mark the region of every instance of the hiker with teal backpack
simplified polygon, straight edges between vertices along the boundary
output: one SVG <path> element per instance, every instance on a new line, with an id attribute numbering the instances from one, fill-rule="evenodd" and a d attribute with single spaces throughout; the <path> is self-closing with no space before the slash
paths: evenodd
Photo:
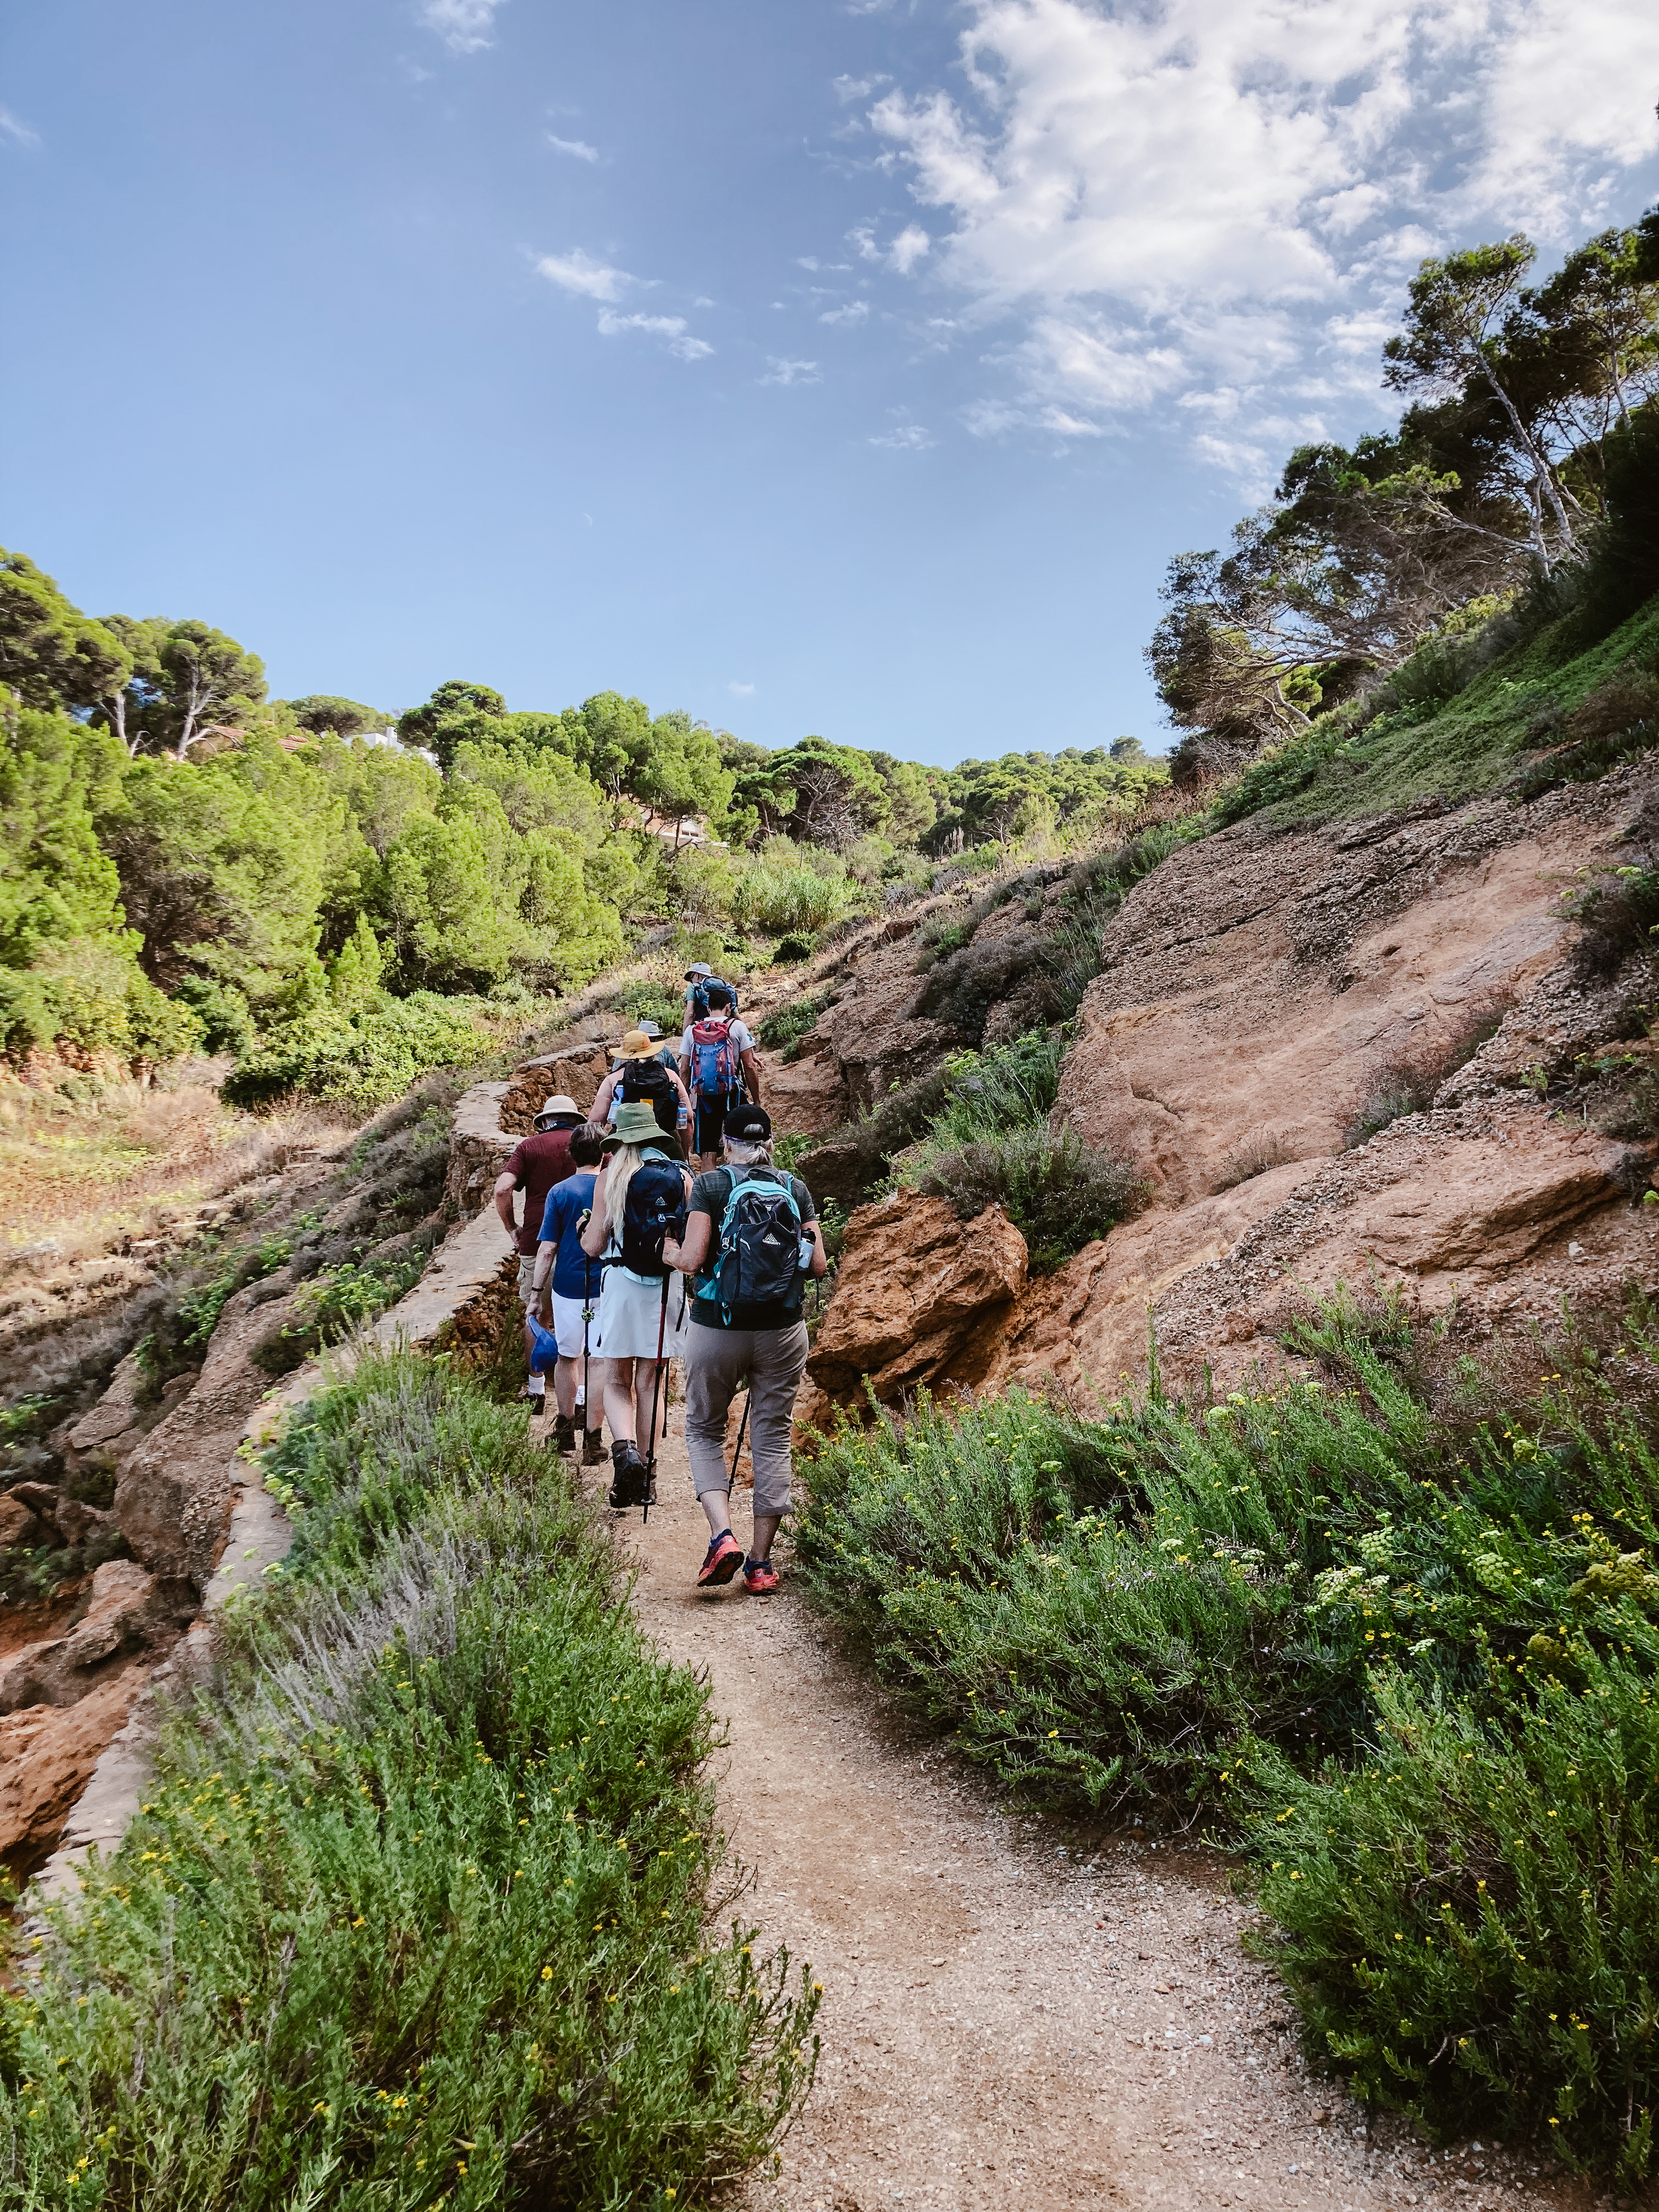
<path id="1" fill-rule="evenodd" d="M 689 997 L 690 1020 L 681 1040 L 680 1071 L 690 1097 L 693 1121 L 691 1147 L 703 1172 L 714 1170 L 720 1164 L 722 1128 L 726 1116 L 747 1097 L 756 1104 L 761 1103 L 762 1081 L 754 1036 L 737 1016 L 737 994 L 729 984 L 712 976 L 695 985 Z"/>
<path id="2" fill-rule="evenodd" d="M 742 1569 L 745 1589 L 757 1595 L 775 1592 L 779 1580 L 769 1554 L 777 1528 L 791 1502 L 793 1405 L 809 1353 L 802 1304 L 806 1280 L 825 1273 L 828 1264 L 812 1196 L 803 1182 L 773 1165 L 770 1118 L 759 1104 L 739 1104 L 727 1114 L 721 1130 L 721 1164 L 693 1182 L 684 1233 L 666 1238 L 662 1249 L 670 1265 L 696 1278 L 685 1346 L 685 1436 L 694 1487 L 710 1528 L 711 1540 L 696 1579 L 701 1588 L 723 1586 Z M 743 1386 L 754 1474 L 752 1544 L 746 1556 L 732 1532 L 725 1443 L 728 1412 Z"/>
<path id="3" fill-rule="evenodd" d="M 684 1355 L 688 1291 L 665 1255 L 667 1243 L 682 1234 L 690 1179 L 681 1164 L 676 1139 L 661 1128 L 649 1103 L 637 1102 L 621 1104 L 601 1140 L 606 1155 L 594 1187 L 591 1216 L 580 1240 L 584 1254 L 605 1261 L 599 1303 L 599 1333 L 605 1356 L 604 1415 L 611 1432 L 613 1474 L 608 1501 L 616 1510 L 653 1504 L 657 1421 L 666 1361 Z"/>

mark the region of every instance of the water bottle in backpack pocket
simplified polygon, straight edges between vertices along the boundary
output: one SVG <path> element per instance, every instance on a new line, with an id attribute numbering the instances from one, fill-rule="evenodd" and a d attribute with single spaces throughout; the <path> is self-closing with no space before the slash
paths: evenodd
<path id="1" fill-rule="evenodd" d="M 803 1219 L 787 1179 L 765 1167 L 738 1170 L 721 1170 L 732 1181 L 726 1208 L 718 1226 L 706 1276 L 696 1295 L 719 1305 L 727 1316 L 737 1304 L 787 1305 L 793 1299 L 802 1269 Z"/>
<path id="2" fill-rule="evenodd" d="M 732 1097 L 741 1092 L 741 1057 L 731 1035 L 732 1021 L 724 1016 L 710 1016 L 699 1020 L 691 1026 L 691 1089 L 704 1101 Z"/>
<path id="3" fill-rule="evenodd" d="M 629 1180 L 624 1202 L 621 1243 L 622 1265 L 635 1275 L 659 1279 L 669 1272 L 663 1257 L 663 1241 L 671 1235 L 678 1242 L 685 1228 L 685 1188 L 681 1169 L 660 1158 L 647 1157 L 640 1161 Z"/>

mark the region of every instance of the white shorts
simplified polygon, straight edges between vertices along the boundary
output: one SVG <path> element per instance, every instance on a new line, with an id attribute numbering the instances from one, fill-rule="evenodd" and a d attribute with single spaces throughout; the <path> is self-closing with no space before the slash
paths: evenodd
<path id="1" fill-rule="evenodd" d="M 580 1359 L 583 1351 L 583 1298 L 553 1294 L 551 1300 L 554 1332 L 560 1358 Z M 587 1328 L 587 1351 L 591 1358 L 601 1358 L 599 1299 L 596 1296 Z"/>
<path id="2" fill-rule="evenodd" d="M 678 1270 L 669 1273 L 665 1319 L 664 1310 L 662 1279 L 640 1277 L 617 1263 L 606 1267 L 600 1301 L 599 1324 L 608 1360 L 657 1358 L 660 1327 L 663 1358 L 682 1358 L 689 1327 L 690 1284 Z"/>

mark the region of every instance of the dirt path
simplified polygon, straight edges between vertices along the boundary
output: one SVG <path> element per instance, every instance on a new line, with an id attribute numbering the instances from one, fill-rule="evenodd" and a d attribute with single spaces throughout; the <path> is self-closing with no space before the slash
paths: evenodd
<path id="1" fill-rule="evenodd" d="M 1531 2180 L 1534 2160 L 1469 2144 L 1438 2157 L 1386 2120 L 1365 2132 L 1361 2110 L 1302 2071 L 1274 1981 L 1240 1948 L 1245 1911 L 1229 1891 L 1224 1862 L 1133 1839 L 1098 1843 L 1055 1824 L 1011 1816 L 988 1786 L 897 1723 L 863 1674 L 839 1656 L 790 1579 L 774 1600 L 694 1590 L 707 1530 L 690 1493 L 677 1406 L 648 1528 L 630 1515 L 617 1533 L 640 1568 L 635 1604 L 665 1651 L 708 1672 L 730 1736 L 721 1789 L 728 1831 L 757 1875 L 752 1909 L 769 1942 L 785 1941 L 824 1984 L 822 2068 L 808 2111 L 784 2145 L 780 2170 L 748 2184 L 750 2212 L 877 2212 L 878 2207 L 1073 2207 L 1091 2204 L 1261 2207 L 1589 2206 L 1594 2193 Z M 747 1497 L 738 1498 L 738 1534 L 748 1535 Z"/>

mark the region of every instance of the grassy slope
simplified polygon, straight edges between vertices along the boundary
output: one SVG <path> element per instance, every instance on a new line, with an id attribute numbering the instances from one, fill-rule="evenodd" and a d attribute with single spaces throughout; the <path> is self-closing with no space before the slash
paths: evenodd
<path id="1" fill-rule="evenodd" d="M 1655 599 L 1595 646 L 1575 651 L 1571 616 L 1503 654 L 1449 701 L 1397 706 L 1353 733 L 1353 718 L 1339 710 L 1251 768 L 1221 805 L 1226 821 L 1262 813 L 1281 826 L 1387 812 L 1429 797 L 1455 804 L 1501 787 L 1514 775 L 1521 757 L 1539 744 L 1534 722 L 1553 709 L 1569 714 L 1608 678 L 1628 666 L 1659 666 L 1659 599 Z"/>

